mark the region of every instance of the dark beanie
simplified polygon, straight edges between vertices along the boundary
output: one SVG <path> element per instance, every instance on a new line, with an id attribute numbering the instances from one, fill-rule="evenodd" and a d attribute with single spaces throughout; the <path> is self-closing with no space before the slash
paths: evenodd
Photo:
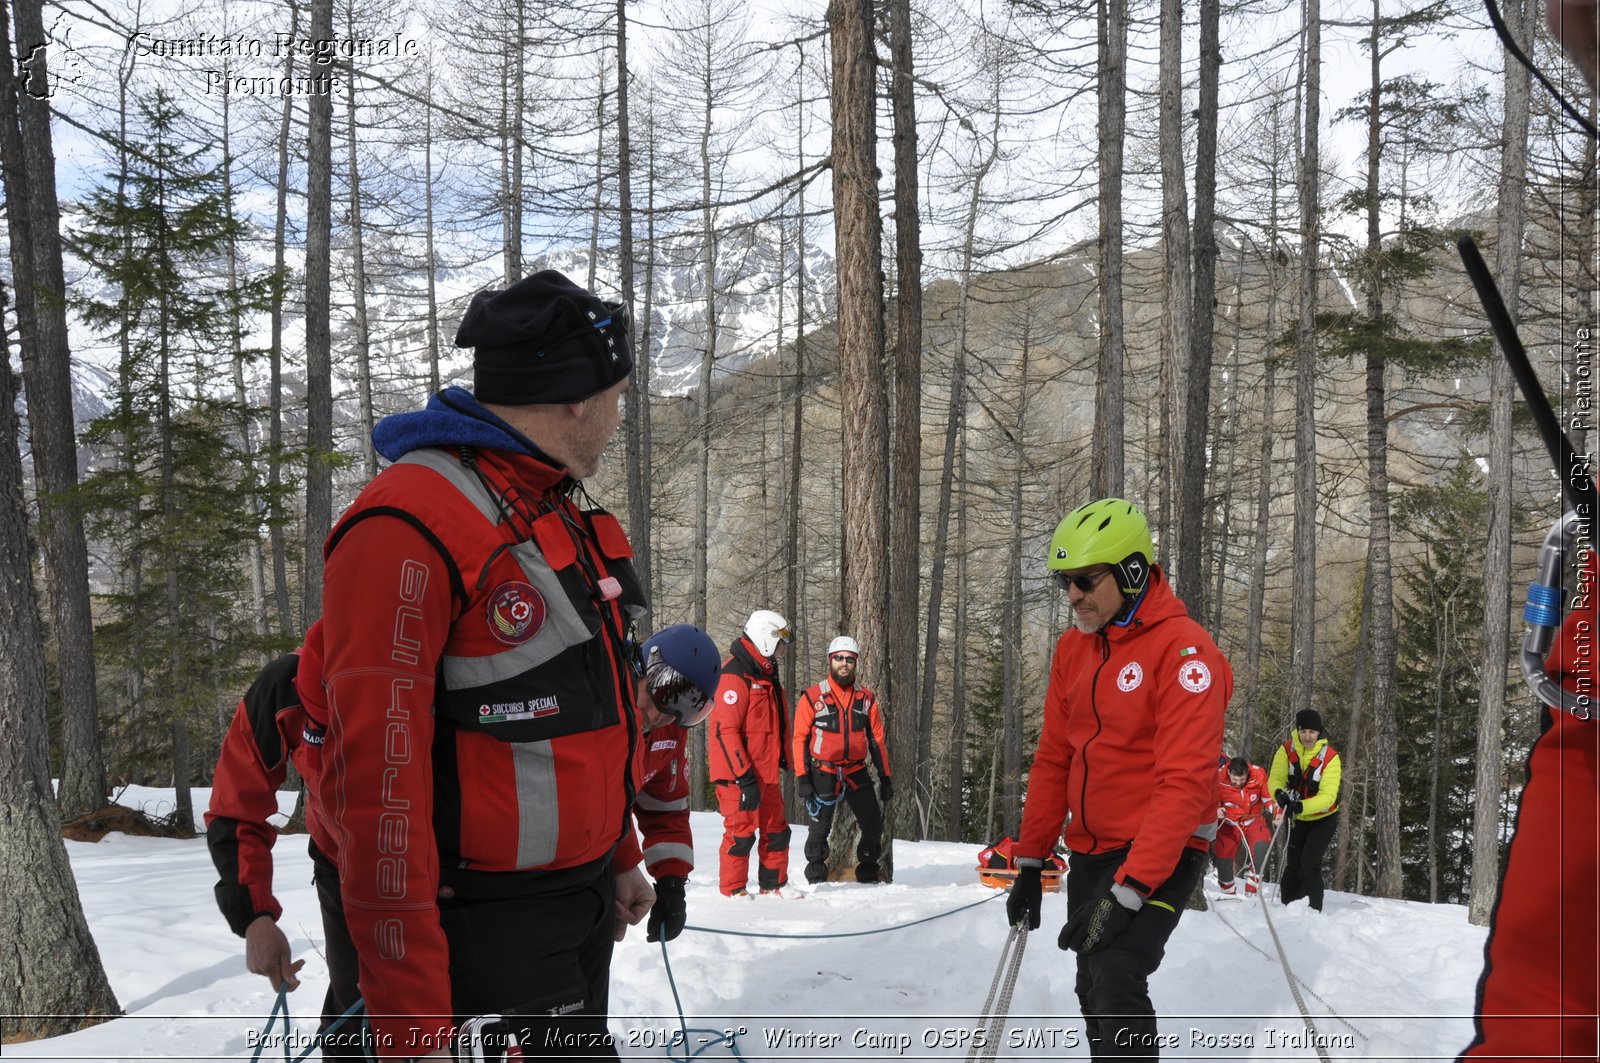
<path id="1" fill-rule="evenodd" d="M 1320 735 L 1324 730 L 1322 720 L 1319 713 L 1313 709 L 1308 708 L 1298 711 L 1296 718 L 1296 729 L 1315 729 Z"/>
<path id="2" fill-rule="evenodd" d="M 457 331 L 455 346 L 474 348 L 474 396 L 481 402 L 505 405 L 576 403 L 609 388 L 630 374 L 633 365 L 624 304 L 603 302 L 556 270 L 541 270 L 504 289 L 479 291 L 472 299 Z"/>

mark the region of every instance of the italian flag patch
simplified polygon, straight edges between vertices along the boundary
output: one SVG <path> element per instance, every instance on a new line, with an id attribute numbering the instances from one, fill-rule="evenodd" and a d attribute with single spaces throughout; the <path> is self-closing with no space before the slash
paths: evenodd
<path id="1" fill-rule="evenodd" d="M 1191 646 L 1185 648 L 1180 651 L 1180 657 L 1184 657 L 1198 653 L 1197 647 Z"/>

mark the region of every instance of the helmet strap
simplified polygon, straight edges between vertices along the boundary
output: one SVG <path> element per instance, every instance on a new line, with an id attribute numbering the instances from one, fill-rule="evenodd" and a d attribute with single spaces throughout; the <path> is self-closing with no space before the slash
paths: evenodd
<path id="1" fill-rule="evenodd" d="M 1135 594 L 1129 594 L 1124 590 L 1124 604 L 1113 619 L 1109 622 L 1108 626 L 1125 627 L 1131 624 L 1140 605 L 1148 590 L 1148 582 Z"/>

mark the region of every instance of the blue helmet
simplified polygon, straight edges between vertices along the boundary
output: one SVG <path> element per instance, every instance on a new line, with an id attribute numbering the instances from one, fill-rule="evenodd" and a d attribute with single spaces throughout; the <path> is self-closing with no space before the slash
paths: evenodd
<path id="1" fill-rule="evenodd" d="M 685 727 L 699 723 L 709 714 L 712 698 L 719 683 L 721 661 L 716 645 L 708 635 L 697 627 L 685 624 L 667 627 L 646 640 L 641 649 L 644 677 L 650 698 L 659 710 L 675 718 Z"/>

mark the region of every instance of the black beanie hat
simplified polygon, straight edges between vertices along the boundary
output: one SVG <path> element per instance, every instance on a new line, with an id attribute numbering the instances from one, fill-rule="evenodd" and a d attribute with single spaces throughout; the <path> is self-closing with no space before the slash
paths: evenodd
<path id="1" fill-rule="evenodd" d="M 503 290 L 487 289 L 476 293 L 463 316 L 454 345 L 474 348 L 474 395 L 480 402 L 508 405 L 575 403 L 607 389 L 626 377 L 633 369 L 626 304 L 604 302 L 555 270 L 540 270 Z"/>
<path id="2" fill-rule="evenodd" d="M 1322 720 L 1317 710 L 1307 708 L 1299 711 L 1296 717 L 1296 729 L 1315 729 L 1320 735 L 1324 730 Z"/>

